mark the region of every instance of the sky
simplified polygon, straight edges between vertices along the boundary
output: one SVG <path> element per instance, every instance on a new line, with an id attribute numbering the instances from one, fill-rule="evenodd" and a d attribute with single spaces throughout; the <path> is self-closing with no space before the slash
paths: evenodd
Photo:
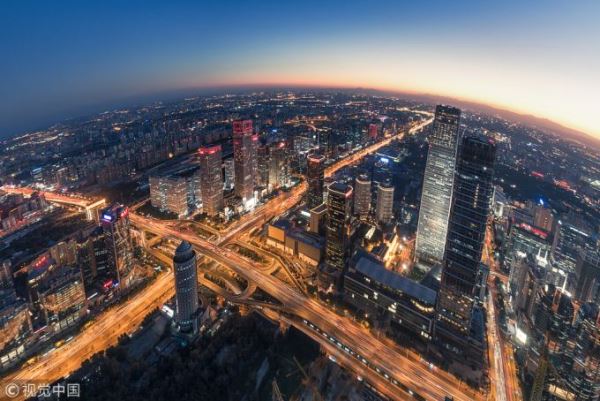
<path id="1" fill-rule="evenodd" d="M 456 97 L 545 118 L 600 138 L 600 100 L 600 0 L 459 1 L 312 1 L 168 1 L 48 1 L 8 0 L 0 3 L 0 137 L 42 127 L 61 120 L 103 110 L 114 105 L 162 92 L 241 85 L 287 85 L 341 87 L 363 87 Z"/>

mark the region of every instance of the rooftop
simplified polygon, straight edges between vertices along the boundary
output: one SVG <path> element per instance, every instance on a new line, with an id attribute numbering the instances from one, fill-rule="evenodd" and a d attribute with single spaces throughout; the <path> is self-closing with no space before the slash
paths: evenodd
<path id="1" fill-rule="evenodd" d="M 383 284 L 395 290 L 400 291 L 429 304 L 435 304 L 437 295 L 436 292 L 412 280 L 387 269 L 379 262 L 375 259 L 364 256 L 360 256 L 355 266 L 355 269 L 373 280 Z"/>

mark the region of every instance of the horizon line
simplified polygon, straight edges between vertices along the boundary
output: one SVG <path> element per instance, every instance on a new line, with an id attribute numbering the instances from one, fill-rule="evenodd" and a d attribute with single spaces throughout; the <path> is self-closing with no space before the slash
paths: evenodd
<path id="1" fill-rule="evenodd" d="M 434 93 L 412 89 L 354 85 L 330 85 L 318 83 L 269 82 L 260 82 L 256 83 L 248 82 L 226 83 L 222 82 L 208 85 L 191 85 L 134 93 L 99 103 L 96 111 L 76 113 L 73 116 L 55 119 L 54 122 L 40 124 L 40 128 L 27 129 L 5 135 L 0 141 L 6 141 L 21 136 L 41 131 L 66 121 L 83 118 L 124 107 L 142 107 L 148 102 L 185 100 L 184 92 L 215 90 L 247 90 L 251 89 L 274 90 L 294 89 L 315 90 L 375 91 L 395 95 L 402 95 L 429 98 L 434 102 L 436 98 L 470 104 L 474 106 L 482 106 L 498 112 L 506 112 L 514 114 L 522 118 L 532 118 L 550 123 L 557 126 L 556 129 L 571 130 L 571 136 L 579 135 L 596 142 L 600 145 L 600 136 L 577 127 L 546 117 L 537 115 L 527 111 L 518 109 L 505 105 L 467 97 Z M 537 127 L 543 131 L 553 131 L 548 127 Z M 170 99 L 159 99 L 160 96 L 170 97 Z M 519 122 L 531 126 L 531 122 Z M 196 96 L 203 96 L 199 92 Z M 574 137 L 569 139 L 583 139 Z M 103 107 L 100 103 L 106 103 Z"/>

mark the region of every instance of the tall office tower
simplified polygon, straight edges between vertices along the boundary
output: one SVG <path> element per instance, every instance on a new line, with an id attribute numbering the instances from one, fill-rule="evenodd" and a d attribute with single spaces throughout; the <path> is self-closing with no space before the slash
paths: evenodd
<path id="1" fill-rule="evenodd" d="M 95 236 L 91 235 L 82 239 L 77 242 L 77 265 L 81 271 L 86 294 L 91 295 L 93 292 L 94 286 L 97 275 L 97 267 L 94 249 L 94 242 Z"/>
<path id="2" fill-rule="evenodd" d="M 593 250 L 595 245 L 593 238 L 594 230 L 582 217 L 574 214 L 568 214 L 561 217 L 557 223 L 552 252 L 553 267 L 559 270 L 565 277 L 573 274 L 576 266 L 577 258 L 579 253 L 585 250 Z"/>
<path id="3" fill-rule="evenodd" d="M 190 333 L 195 331 L 197 327 L 195 323 L 195 315 L 198 309 L 198 292 L 197 275 L 196 254 L 190 243 L 183 240 L 177 248 L 173 259 L 175 276 L 176 304 L 176 322 L 183 333 Z"/>
<path id="4" fill-rule="evenodd" d="M 222 160 L 222 153 L 220 144 L 215 146 L 203 147 L 199 149 L 199 154 L 201 173 L 201 179 L 200 186 L 202 195 L 203 207 L 203 211 L 210 216 L 218 215 L 222 210 L 224 206 L 223 195 Z"/>
<path id="5" fill-rule="evenodd" d="M 366 219 L 370 213 L 371 205 L 371 181 L 366 174 L 362 174 L 357 177 L 355 181 L 354 204 L 354 214 L 358 216 L 361 219 Z"/>
<path id="6" fill-rule="evenodd" d="M 248 201 L 252 199 L 254 195 L 254 174 L 255 170 L 254 166 L 256 161 L 254 138 L 252 124 L 252 120 L 233 121 L 233 146 L 234 150 L 235 190 L 235 194 L 244 201 Z M 259 140 L 256 136 L 256 142 Z"/>
<path id="7" fill-rule="evenodd" d="M 575 298 L 582 303 L 589 302 L 597 302 L 600 288 L 600 251 L 585 250 L 579 254 L 577 262 L 575 276 L 576 274 Z"/>
<path id="8" fill-rule="evenodd" d="M 39 295 L 39 302 L 42 308 L 46 324 L 51 328 L 54 333 L 60 332 L 74 325 L 84 317 L 87 313 L 87 300 L 81 270 L 74 266 L 59 266 L 50 272 L 43 280 L 37 288 Z"/>
<path id="9" fill-rule="evenodd" d="M 504 267 L 511 272 L 516 260 L 524 255 L 530 255 L 538 266 L 544 268 L 548 265 L 550 257 L 551 242 L 549 238 L 548 233 L 540 229 L 534 227 L 526 223 L 516 222 L 511 227 L 510 232 L 506 240 L 503 255 Z"/>
<path id="10" fill-rule="evenodd" d="M 394 187 L 388 182 L 378 184 L 377 196 L 376 217 L 378 222 L 384 224 L 390 222 L 393 216 Z"/>
<path id="11" fill-rule="evenodd" d="M 448 227 L 448 222 L 452 199 L 453 188 L 459 130 L 460 110 L 449 106 L 438 105 L 436 109 L 432 132 L 429 141 L 429 148 L 423 183 L 415 248 L 415 257 L 418 262 L 429 265 L 441 262 L 443 258 Z"/>
<path id="12" fill-rule="evenodd" d="M 101 224 L 103 228 L 106 243 L 108 268 L 111 270 L 112 286 L 117 284 L 122 288 L 128 287 L 132 278 L 132 274 L 134 267 L 134 263 L 133 244 L 130 233 L 130 224 L 128 216 L 129 212 L 127 207 L 119 204 L 113 204 L 101 212 Z"/>
<path id="13" fill-rule="evenodd" d="M 328 189 L 327 212 L 326 247 L 326 255 L 325 255 L 327 266 L 337 271 L 342 271 L 345 265 L 347 248 L 352 195 L 353 190 L 351 186 L 340 182 L 333 182 Z"/>
<path id="14" fill-rule="evenodd" d="M 598 350 L 599 315 L 598 306 L 594 303 L 585 303 L 577 310 L 569 325 L 564 349 L 560 350 L 559 358 L 553 358 L 557 374 L 561 379 L 562 389 L 564 393 L 569 395 L 565 398 L 577 401 L 597 401 L 600 397 L 600 357 Z"/>
<path id="15" fill-rule="evenodd" d="M 252 173 L 253 179 L 253 186 L 256 186 L 258 170 L 258 151 L 260 144 L 260 138 L 258 134 L 253 134 L 250 139 L 250 157 L 251 155 L 250 164 L 250 169 Z"/>
<path id="16" fill-rule="evenodd" d="M 234 160 L 233 158 L 229 158 L 224 160 L 223 164 L 224 176 L 224 190 L 233 190 L 235 183 L 235 179 Z"/>
<path id="17" fill-rule="evenodd" d="M 553 229 L 554 223 L 554 218 L 551 209 L 545 207 L 541 205 L 536 205 L 533 207 L 534 219 L 534 226 L 542 229 L 549 233 L 551 233 Z"/>
<path id="18" fill-rule="evenodd" d="M 269 186 L 273 188 L 289 187 L 289 173 L 288 169 L 289 165 L 289 161 L 287 158 L 287 149 L 285 141 L 281 141 L 271 144 L 269 150 Z"/>
<path id="19" fill-rule="evenodd" d="M 309 210 L 323 203 L 324 170 L 325 156 L 318 154 L 310 154 L 307 159 L 307 170 L 308 192 L 307 206 Z"/>
<path id="20" fill-rule="evenodd" d="M 269 147 L 265 144 L 259 144 L 257 151 L 257 163 L 256 186 L 265 188 L 268 187 L 269 181 Z"/>
<path id="21" fill-rule="evenodd" d="M 376 140 L 378 135 L 378 125 L 374 123 L 370 123 L 372 124 L 369 124 L 368 135 L 369 140 Z"/>
<path id="22" fill-rule="evenodd" d="M 492 140 L 475 137 L 466 137 L 462 140 L 460 154 L 458 158 L 452 206 L 446 243 L 436 315 L 436 337 L 443 346 L 458 354 L 469 355 L 470 347 L 472 315 L 477 289 L 483 278 L 480 266 L 488 216 L 493 195 L 493 178 L 496 147 Z"/>

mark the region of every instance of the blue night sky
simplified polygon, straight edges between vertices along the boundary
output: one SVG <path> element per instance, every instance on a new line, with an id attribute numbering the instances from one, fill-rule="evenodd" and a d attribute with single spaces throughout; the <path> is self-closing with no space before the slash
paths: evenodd
<path id="1" fill-rule="evenodd" d="M 597 94 L 600 90 L 600 1 L 417 1 L 409 2 L 343 1 L 274 1 L 270 2 L 220 1 L 210 5 L 200 1 L 14 1 L 0 3 L 0 137 L 92 112 L 99 112 L 110 106 L 138 100 L 148 95 L 196 88 L 252 84 L 366 87 L 453 96 L 544 117 L 600 137 Z"/>

